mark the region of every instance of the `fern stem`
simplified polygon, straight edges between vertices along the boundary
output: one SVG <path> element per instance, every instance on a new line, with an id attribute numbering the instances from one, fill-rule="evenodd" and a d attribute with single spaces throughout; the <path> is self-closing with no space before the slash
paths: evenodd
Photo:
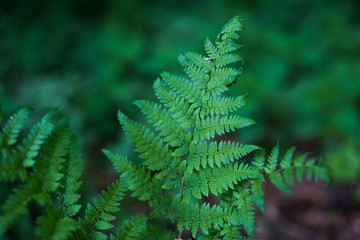
<path id="1" fill-rule="evenodd" d="M 182 229 L 181 231 L 180 229 L 179 234 L 177 240 L 181 240 Z"/>

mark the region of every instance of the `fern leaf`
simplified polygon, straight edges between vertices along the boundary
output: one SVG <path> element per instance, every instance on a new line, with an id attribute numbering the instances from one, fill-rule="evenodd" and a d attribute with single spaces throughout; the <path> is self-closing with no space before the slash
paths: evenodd
<path id="1" fill-rule="evenodd" d="M 169 109 L 169 111 L 173 116 L 179 123 L 183 128 L 190 128 L 194 126 L 194 117 L 193 117 L 195 109 L 185 98 L 177 95 L 172 91 L 159 79 L 155 82 L 154 87 L 155 93 L 158 98 L 162 104 Z"/>
<path id="2" fill-rule="evenodd" d="M 2 209 L 2 213 L 0 216 L 0 224 L 2 226 L 3 231 L 21 215 L 25 213 L 26 207 L 31 200 L 36 200 L 41 206 L 52 201 L 48 192 L 55 191 L 59 183 L 58 182 L 62 175 L 60 171 L 64 156 L 66 152 L 64 149 L 66 145 L 68 135 L 70 131 L 68 121 L 65 119 L 61 119 L 55 126 L 53 131 L 53 124 L 51 124 L 51 135 L 46 140 L 44 144 L 44 152 L 34 166 L 34 172 L 31 173 L 27 179 L 27 181 L 23 183 L 17 188 L 13 192 L 6 201 Z M 50 118 L 52 117 L 51 113 L 44 116 Z M 44 122 L 47 122 L 46 117 Z"/>
<path id="3" fill-rule="evenodd" d="M 238 77 L 242 72 L 242 70 L 240 69 L 229 68 L 221 67 L 223 68 L 218 68 L 213 71 L 212 74 L 211 78 L 207 85 L 208 91 L 213 97 L 215 97 L 228 90 L 228 86 L 234 83 Z"/>
<path id="4" fill-rule="evenodd" d="M 224 42 L 229 39 L 239 39 L 239 37 L 238 32 L 242 30 L 243 29 L 243 25 L 242 20 L 239 16 L 236 16 L 232 19 L 227 23 L 226 23 L 218 37 L 218 38 L 220 42 Z"/>
<path id="5" fill-rule="evenodd" d="M 116 180 L 112 185 L 108 187 L 107 192 L 102 190 L 102 194 L 98 197 L 99 198 L 94 200 L 94 206 L 89 204 L 85 212 L 85 221 L 80 222 L 81 228 L 85 236 L 94 237 L 90 239 L 104 239 L 104 234 L 103 234 L 97 230 L 106 230 L 111 228 L 114 226 L 110 223 L 110 219 L 112 220 L 115 218 L 109 218 L 108 214 L 112 214 L 120 210 L 120 202 L 124 196 L 125 186 L 125 182 L 121 180 Z"/>
<path id="6" fill-rule="evenodd" d="M 49 211 L 49 216 L 47 217 L 43 216 L 38 218 L 37 223 L 38 227 L 36 229 L 36 234 L 42 238 L 40 239 L 49 240 L 63 240 L 68 239 L 69 235 L 71 235 L 71 232 L 75 230 L 78 226 L 78 224 L 74 219 L 67 217 L 62 218 L 57 211 L 53 208 L 49 208 L 48 213 Z"/>
<path id="7" fill-rule="evenodd" d="M 238 164 L 237 162 L 234 166 L 230 164 L 222 167 L 220 167 L 201 169 L 192 173 L 186 173 L 185 176 L 184 200 L 184 201 L 189 202 L 191 195 L 198 199 L 201 199 L 201 194 L 208 196 L 209 191 L 215 195 L 219 195 L 225 190 L 232 189 L 239 181 L 259 178 L 259 172 L 254 168 L 244 163 Z"/>
<path id="8" fill-rule="evenodd" d="M 124 221 L 118 229 L 117 227 L 116 233 L 116 237 L 113 236 L 109 239 L 114 240 L 122 240 L 141 239 L 146 239 L 148 238 L 143 238 L 143 235 L 145 235 L 147 230 L 146 226 L 147 216 L 143 215 L 139 215 L 137 216 L 132 218 Z"/>
<path id="9" fill-rule="evenodd" d="M 247 101 L 247 95 L 243 95 L 235 98 L 233 97 L 219 97 L 211 98 L 201 110 L 200 115 L 203 118 L 208 115 L 214 116 L 215 115 L 227 115 L 230 113 L 235 111 L 241 107 L 245 106 L 245 105 Z"/>
<path id="10" fill-rule="evenodd" d="M 33 166 L 35 162 L 33 159 L 38 155 L 40 147 L 44 142 L 47 137 L 51 132 L 54 126 L 52 123 L 52 119 L 56 113 L 56 111 L 51 111 L 43 117 L 43 119 L 32 128 L 29 135 L 28 135 L 27 139 L 24 140 L 23 145 L 18 147 L 19 150 L 25 157 L 23 161 L 23 166 L 25 167 L 29 167 Z"/>
<path id="11" fill-rule="evenodd" d="M 17 113 L 15 113 L 13 117 L 12 115 L 6 124 L 3 128 L 0 137 L 1 148 L 4 148 L 6 144 L 7 146 L 11 145 L 16 143 L 18 135 L 19 135 L 21 129 L 28 118 L 28 116 L 31 110 L 28 108 L 22 108 L 24 109 L 20 109 Z"/>
<path id="12" fill-rule="evenodd" d="M 167 72 L 163 72 L 160 77 L 160 79 L 166 83 L 174 93 L 181 97 L 184 97 L 192 106 L 194 108 L 201 106 L 201 96 L 204 96 L 205 92 L 204 90 L 198 89 L 189 81 L 187 80 L 171 74 Z"/>
<path id="13" fill-rule="evenodd" d="M 162 185 L 160 181 L 151 177 L 151 173 L 144 168 L 139 166 L 133 165 L 126 157 L 115 154 L 107 150 L 103 150 L 104 154 L 111 160 L 115 168 L 118 172 L 122 174 L 121 177 L 125 181 L 127 182 L 127 188 L 133 191 L 132 196 L 137 198 L 142 201 L 149 201 L 150 206 L 155 207 L 159 207 L 159 212 L 162 204 L 162 207 L 166 207 L 164 203 L 165 199 L 162 195 L 161 185 Z"/>
<path id="14" fill-rule="evenodd" d="M 80 158 L 81 157 L 79 144 L 76 136 L 72 134 L 69 138 L 69 143 L 67 148 L 67 152 L 64 158 L 65 160 L 62 168 L 60 172 L 63 175 L 59 182 L 59 188 L 56 190 L 59 194 L 59 205 L 64 207 L 60 210 L 67 216 L 72 217 L 77 214 L 81 207 L 82 206 L 78 204 L 74 204 L 78 201 L 81 195 L 75 192 L 81 187 L 81 181 L 79 181 L 82 172 L 81 171 L 82 168 Z"/>
<path id="15" fill-rule="evenodd" d="M 242 30 L 242 19 L 237 16 L 236 15 L 230 22 L 225 25 L 221 33 L 219 34 L 218 39 L 219 40 L 216 44 L 220 54 L 223 54 L 231 52 L 236 50 L 240 48 L 242 46 L 232 41 L 235 39 L 239 39 L 238 31 Z"/>
<path id="16" fill-rule="evenodd" d="M 2 206 L 0 218 L 0 237 L 4 233 L 7 228 L 20 216 L 28 212 L 26 207 L 29 202 L 34 198 L 35 194 L 37 194 L 39 190 L 39 186 L 41 182 L 39 178 L 34 176 L 27 179 L 27 183 L 22 185 L 14 190 L 12 194 L 8 198 Z"/>
<path id="17" fill-rule="evenodd" d="M 159 135 L 164 137 L 164 141 L 169 143 L 172 146 L 180 146 L 184 144 L 184 140 L 186 135 L 186 132 L 166 109 L 162 109 L 161 105 L 144 100 L 139 100 L 134 102 L 148 118 L 150 123 L 154 124 L 156 130 L 159 131 Z"/>
<path id="18" fill-rule="evenodd" d="M 150 130 L 126 117 L 124 114 L 119 111 L 118 116 L 120 122 L 123 126 L 124 131 L 127 133 L 130 141 L 136 143 L 136 151 L 142 153 L 139 157 L 147 160 L 143 163 L 149 167 L 149 169 L 154 170 L 158 170 L 164 168 L 173 158 L 169 149 L 169 146 L 164 144 L 162 139 L 159 137 L 155 137 L 153 133 L 150 133 Z"/>
<path id="19" fill-rule="evenodd" d="M 226 65 L 234 63 L 239 61 L 242 62 L 243 62 L 243 58 L 240 56 L 236 54 L 230 54 L 232 53 L 228 54 L 218 55 L 215 61 L 215 66 L 218 68 L 226 66 Z"/>
<path id="20" fill-rule="evenodd" d="M 272 150 L 268 159 L 268 161 L 265 168 L 265 172 L 269 174 L 273 172 L 275 170 L 278 163 L 279 151 L 279 144 L 277 144 Z"/>
<path id="21" fill-rule="evenodd" d="M 209 165 L 212 169 L 216 164 L 219 168 L 222 164 L 226 164 L 232 162 L 236 159 L 242 158 L 254 150 L 258 149 L 258 147 L 253 145 L 248 145 L 227 141 L 229 142 L 221 142 L 219 143 L 215 142 L 206 143 L 208 142 L 198 143 L 200 144 L 191 143 L 189 149 L 189 158 L 187 161 L 187 170 L 191 173 L 194 169 L 199 170 L 200 164 L 204 169 Z"/>
<path id="22" fill-rule="evenodd" d="M 263 149 L 259 150 L 261 151 L 257 151 L 254 157 L 254 161 L 251 163 L 256 167 L 261 171 L 264 169 L 265 163 L 265 150 Z"/>
<path id="23" fill-rule="evenodd" d="M 293 184 L 294 173 L 299 181 L 301 181 L 305 171 L 309 180 L 314 175 L 316 180 L 328 180 L 329 176 L 328 169 L 325 167 L 315 165 L 316 160 L 312 158 L 307 159 L 308 154 L 303 154 L 298 157 L 294 160 L 293 156 L 295 148 L 293 147 L 288 149 L 280 163 L 278 163 L 279 153 L 279 144 L 275 147 L 274 147 L 269 157 L 264 170 L 265 173 L 268 174 L 270 181 L 281 190 L 287 193 L 291 193 L 290 188 Z M 259 165 L 263 166 L 264 152 L 261 152 L 262 157 Z M 259 170 L 263 170 L 260 167 Z"/>
<path id="24" fill-rule="evenodd" d="M 290 187 L 291 186 L 293 185 L 293 173 L 290 167 L 291 167 L 292 162 L 293 154 L 295 150 L 295 147 L 291 147 L 293 148 L 288 149 L 284 156 L 282 162 L 281 160 L 280 167 L 283 169 L 285 169 L 283 175 L 284 173 L 284 177 Z"/>
<path id="25" fill-rule="evenodd" d="M 240 221 L 248 235 L 253 237 L 253 232 L 255 225 L 255 217 L 253 203 L 252 195 L 250 193 L 249 189 L 246 189 L 239 193 L 234 193 L 235 198 L 236 198 L 234 205 L 236 205 L 239 211 L 239 213 Z"/>
<path id="26" fill-rule="evenodd" d="M 208 59 L 200 54 L 196 53 L 188 52 L 183 55 L 182 53 L 179 57 L 179 61 L 182 66 L 183 66 L 185 71 L 189 77 L 193 80 L 196 85 L 197 89 L 203 89 L 205 88 L 208 81 L 209 81 L 209 77 L 208 73 L 211 69 L 211 64 L 212 66 L 210 59 Z"/>
<path id="27" fill-rule="evenodd" d="M 219 50 L 217 48 L 211 41 L 209 38 L 206 38 L 205 42 L 204 43 L 205 50 L 208 55 L 210 59 L 215 59 L 217 58 L 219 54 Z"/>
<path id="28" fill-rule="evenodd" d="M 229 220 L 229 218 L 233 218 L 228 212 L 218 205 L 214 205 L 211 209 L 209 203 L 204 203 L 200 208 L 198 204 L 194 206 L 182 204 L 180 208 L 180 220 L 178 224 L 178 228 L 182 228 L 184 226 L 186 230 L 191 230 L 192 236 L 195 238 L 200 228 L 205 234 L 208 233 L 209 229 L 212 228 L 220 230 L 224 223 L 224 222 Z"/>
<path id="29" fill-rule="evenodd" d="M 220 239 L 229 240 L 246 240 L 246 238 L 241 236 L 243 235 L 241 233 L 239 230 L 239 226 L 227 225 L 221 230 L 220 235 L 223 237 Z"/>
<path id="30" fill-rule="evenodd" d="M 235 116 L 224 116 L 220 118 L 219 116 L 205 118 L 198 124 L 200 125 L 198 129 L 194 132 L 194 141 L 195 141 L 214 138 L 215 134 L 220 135 L 221 135 L 227 132 L 233 131 L 237 128 L 241 128 L 249 126 L 254 124 L 255 122 L 251 119 L 234 115 Z"/>
<path id="31" fill-rule="evenodd" d="M 62 167 L 65 160 L 64 157 L 66 154 L 68 146 L 68 141 L 71 132 L 69 120 L 63 118 L 56 124 L 51 133 L 43 145 L 43 154 L 41 154 L 42 159 L 38 165 L 34 166 L 37 173 L 43 176 L 42 182 L 42 186 L 45 191 L 55 191 L 59 185 L 59 182 L 63 175 L 61 172 Z"/>
<path id="32" fill-rule="evenodd" d="M 263 212 L 264 212 L 264 194 L 265 196 L 264 189 L 264 181 L 260 179 L 255 179 L 257 180 L 250 180 L 251 186 L 251 191 L 255 205 Z"/>

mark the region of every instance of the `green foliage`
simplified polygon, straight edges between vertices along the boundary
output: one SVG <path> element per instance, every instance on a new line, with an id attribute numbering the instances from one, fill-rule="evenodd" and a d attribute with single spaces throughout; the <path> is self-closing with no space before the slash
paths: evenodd
<path id="1" fill-rule="evenodd" d="M 268 176 L 271 182 L 277 187 L 287 193 L 291 193 L 290 188 L 293 185 L 294 181 L 293 179 L 295 174 L 298 181 L 302 181 L 304 173 L 309 181 L 313 175 L 315 180 L 319 180 L 321 179 L 329 181 L 329 177 L 327 169 L 316 164 L 316 158 L 307 158 L 307 154 L 303 154 L 294 159 L 293 154 L 295 150 L 295 147 L 289 148 L 280 162 L 279 159 L 279 145 L 276 145 L 272 150 L 270 154 L 265 161 L 265 156 L 263 150 L 260 154 L 255 161 L 254 165 L 258 167 L 258 170 Z"/>
<path id="2" fill-rule="evenodd" d="M 103 191 L 99 198 L 94 200 L 94 206 L 89 204 L 85 212 L 85 221 L 80 220 L 81 230 L 77 234 L 80 239 L 88 239 L 88 238 L 96 240 L 101 239 L 107 239 L 107 236 L 100 231 L 111 229 L 114 225 L 109 222 L 117 219 L 113 214 L 120 210 L 120 201 L 124 198 L 125 184 L 123 181 L 117 180 L 109 187 L 107 192 Z"/>
<path id="3" fill-rule="evenodd" d="M 224 28 L 214 44 L 206 38 L 205 45 L 207 56 L 192 52 L 179 55 L 179 63 L 184 67 L 185 76 L 180 76 L 167 72 L 162 73 L 155 82 L 154 89 L 160 103 L 151 102 L 146 100 L 139 100 L 134 102 L 148 119 L 149 126 L 131 120 L 122 112 L 118 112 L 118 119 L 129 140 L 135 144 L 135 151 L 139 152 L 140 164 L 134 164 L 125 157 L 106 150 L 103 151 L 113 163 L 116 170 L 121 174 L 121 178 L 128 183 L 129 190 L 134 191 L 132 195 L 143 201 L 148 201 L 154 211 L 148 216 L 152 219 L 167 218 L 179 228 L 179 239 L 183 230 L 190 230 L 194 238 L 203 239 L 207 238 L 241 239 L 241 228 L 245 231 L 251 239 L 255 225 L 255 205 L 264 212 L 264 186 L 266 177 L 282 190 L 288 190 L 283 186 L 292 185 L 292 175 L 294 171 L 300 180 L 305 169 L 310 177 L 313 172 L 316 179 L 327 179 L 327 170 L 315 164 L 314 159 L 306 160 L 303 155 L 293 162 L 292 157 L 293 149 L 289 150 L 279 165 L 278 158 L 279 150 L 277 145 L 265 161 L 265 151 L 253 145 L 227 141 L 215 141 L 222 135 L 253 124 L 253 120 L 237 115 L 236 110 L 245 105 L 248 96 L 230 97 L 222 96 L 236 81 L 243 68 L 233 65 L 243 59 L 235 53 L 241 46 L 238 42 L 239 32 L 242 28 L 242 20 L 235 16 Z M 144 219 L 140 217 L 129 221 L 118 230 L 118 236 L 141 235 L 138 229 L 144 229 Z M 201 203 L 204 197 L 211 195 L 218 196 L 219 203 L 212 206 L 207 202 Z M 253 162 L 247 161 L 245 157 L 256 150 Z M 134 225 L 138 225 L 136 231 L 132 233 Z"/>
<path id="4" fill-rule="evenodd" d="M 64 239 L 68 235 L 64 229 L 73 229 L 77 226 L 70 217 L 76 214 L 80 207 L 79 205 L 73 204 L 77 201 L 75 191 L 79 188 L 78 179 L 81 174 L 81 166 L 79 169 L 79 151 L 76 138 L 72 136 L 68 120 L 64 118 L 59 120 L 56 119 L 56 111 L 52 111 L 44 116 L 41 122 L 35 124 L 31 130 L 27 138 L 24 139 L 23 144 L 18 144 L 14 146 L 6 145 L 2 147 L 3 156 L 1 160 L 1 172 L 3 180 L 14 179 L 16 175 L 20 175 L 22 181 L 13 191 L 3 205 L 0 217 L 0 232 L 1 234 L 17 219 L 27 211 L 28 204 L 33 201 L 48 207 L 48 217 L 43 216 L 38 219 L 38 223 L 37 234 L 47 239 Z M 22 110 L 11 120 L 19 119 L 21 115 L 28 114 L 27 111 Z M 58 195 L 59 203 L 55 203 L 52 196 Z M 6 134 L 9 124 L 4 126 L 2 133 Z M 26 170 L 23 164 L 26 160 L 29 163 Z M 16 127 L 18 133 L 22 127 Z M 70 196 L 75 194 L 75 198 Z M 13 171 L 6 171 L 9 169 Z M 54 207 L 58 208 L 56 211 Z"/>
<path id="5" fill-rule="evenodd" d="M 157 239 L 181 237 L 184 229 L 191 231 L 192 237 L 198 239 L 253 239 L 255 224 L 255 206 L 264 211 L 264 185 L 267 178 L 283 191 L 290 192 L 289 187 L 293 185 L 293 173 L 300 180 L 306 171 L 308 180 L 314 175 L 315 179 L 328 179 L 328 174 L 326 168 L 316 165 L 313 158 L 307 159 L 306 153 L 293 160 L 294 148 L 288 150 L 280 162 L 278 144 L 266 159 L 264 150 L 254 145 L 237 142 L 220 140 L 225 134 L 255 124 L 253 120 L 238 115 L 236 110 L 244 106 L 247 100 L 246 95 L 235 97 L 224 97 L 223 94 L 232 86 L 236 84 L 242 68 L 236 64 L 243 59 L 235 52 L 243 46 L 238 42 L 243 25 L 241 18 L 236 16 L 226 24 L 214 43 L 206 38 L 205 45 L 206 55 L 191 52 L 179 55 L 179 61 L 186 75 L 177 76 L 168 72 L 163 72 L 155 82 L 154 89 L 160 103 L 141 100 L 134 102 L 148 119 L 149 126 L 132 120 L 119 110 L 118 119 L 130 142 L 135 143 L 135 151 L 139 153 L 139 163 L 134 163 L 124 156 L 103 149 L 104 154 L 111 160 L 116 170 L 121 174 L 119 179 L 114 182 L 94 200 L 94 205 L 87 204 L 84 218 L 75 219 L 82 205 L 77 202 L 81 195 L 77 192 L 81 184 L 79 180 L 81 173 L 80 151 L 77 139 L 72 133 L 67 118 L 57 119 L 57 111 L 52 111 L 44 116 L 42 120 L 34 125 L 21 144 L 15 142 L 29 114 L 29 109 L 23 109 L 14 115 L 2 129 L 0 137 L 2 157 L 0 164 L 1 181 L 18 180 L 19 184 L 2 206 L 0 217 L 0 237 L 28 209 L 31 202 L 36 202 L 48 211 L 37 219 L 36 234 L 43 239 L 108 239 Z M 125 220 L 117 227 L 115 235 L 108 233 L 114 226 L 115 214 L 120 211 L 120 203 L 128 189 L 132 192 L 131 196 L 143 201 L 147 201 L 152 209 L 148 215 L 141 215 Z M 159 221 L 165 221 L 178 229 L 178 233 L 161 229 L 155 224 Z M 217 204 L 211 204 L 204 199 L 211 195 L 219 200 Z M 256 151 L 252 162 L 250 154 Z"/>

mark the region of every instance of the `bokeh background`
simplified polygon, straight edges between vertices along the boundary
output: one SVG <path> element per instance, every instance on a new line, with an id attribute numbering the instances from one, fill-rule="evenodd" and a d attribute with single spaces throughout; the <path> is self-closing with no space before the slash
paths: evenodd
<path id="1" fill-rule="evenodd" d="M 312 0 L 276 0 L 270 1 L 252 0 L 242 1 L 202 0 L 196 1 L 80 0 L 66 0 L 58 1 L 36 0 L 22 1 L 0 0 L 0 100 L 6 117 L 24 105 L 33 108 L 32 119 L 39 120 L 41 115 L 57 106 L 61 114 L 70 117 L 73 128 L 80 138 L 84 150 L 83 201 L 91 199 L 117 176 L 110 163 L 101 152 L 101 148 L 107 148 L 135 158 L 132 145 L 128 143 L 116 119 L 116 113 L 119 108 L 134 119 L 141 120 L 140 111 L 132 104 L 133 100 L 142 98 L 153 99 L 152 83 L 163 70 L 177 71 L 177 56 L 184 51 L 202 51 L 202 44 L 206 37 L 214 38 L 226 22 L 235 15 L 242 15 L 246 27 L 241 40 L 246 46 L 240 51 L 245 60 L 244 72 L 229 94 L 238 95 L 248 93 L 250 102 L 238 113 L 257 120 L 257 125 L 240 131 L 233 137 L 247 143 L 251 143 L 270 148 L 279 141 L 283 150 L 296 144 L 299 150 L 322 158 L 332 171 L 333 181 L 331 185 L 312 182 L 296 185 L 293 197 L 283 194 L 270 185 L 267 189 L 267 217 L 259 212 L 256 236 L 266 239 L 342 239 L 360 239 L 360 5 L 358 1 Z M 31 239 L 32 220 L 31 215 L 22 219 L 18 225 L 11 230 L 13 239 Z M 122 212 L 126 217 L 131 211 L 140 212 L 146 211 L 143 205 L 130 198 L 125 203 L 128 207 Z"/>

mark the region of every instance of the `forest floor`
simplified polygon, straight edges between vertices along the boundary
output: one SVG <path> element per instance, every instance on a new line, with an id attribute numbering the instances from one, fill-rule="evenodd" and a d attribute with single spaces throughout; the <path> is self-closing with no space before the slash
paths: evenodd
<path id="1" fill-rule="evenodd" d="M 306 182 L 296 184 L 293 190 L 293 194 L 289 195 L 280 191 L 273 184 L 267 184 L 265 205 L 266 215 L 262 213 L 257 213 L 257 226 L 255 230 L 255 237 L 267 240 L 360 240 L 360 205 L 359 198 L 355 198 L 356 186 L 340 186 L 330 185 L 320 182 Z"/>

